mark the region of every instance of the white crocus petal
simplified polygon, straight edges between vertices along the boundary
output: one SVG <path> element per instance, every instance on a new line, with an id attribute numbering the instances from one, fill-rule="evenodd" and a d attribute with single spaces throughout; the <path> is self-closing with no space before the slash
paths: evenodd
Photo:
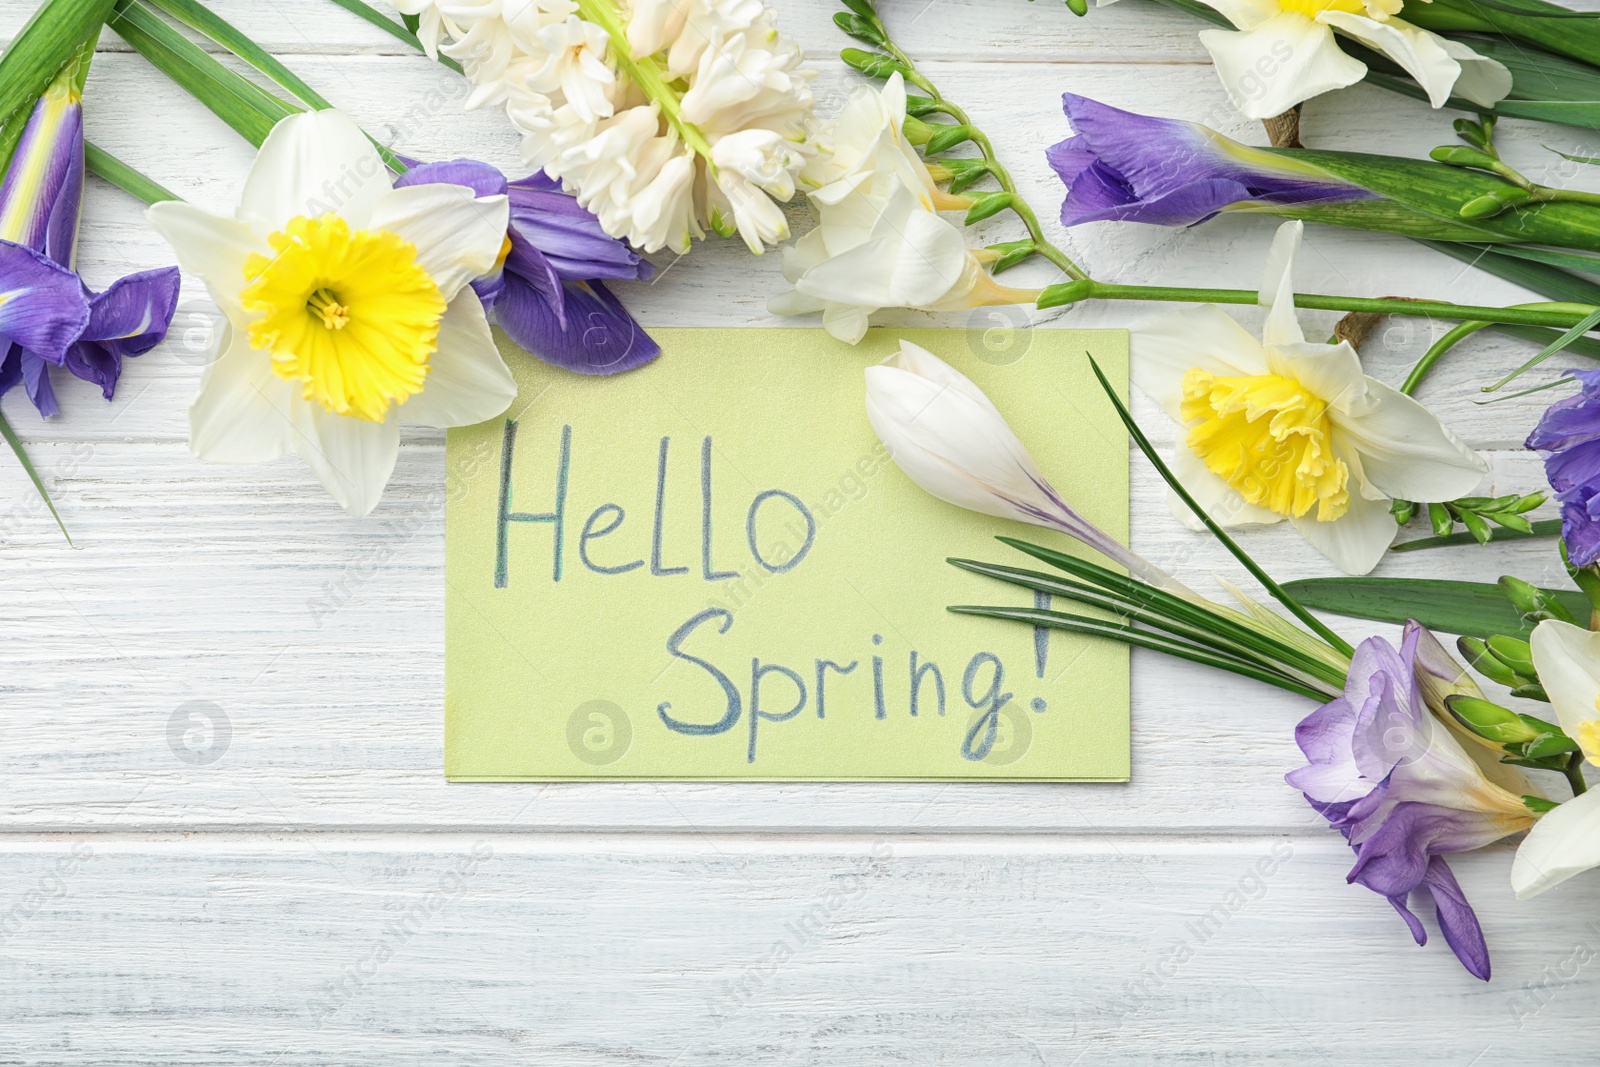
<path id="1" fill-rule="evenodd" d="M 417 261 L 431 276 L 446 301 L 451 301 L 466 283 L 492 271 L 505 240 L 509 218 L 509 200 L 504 194 L 477 198 L 472 190 L 464 186 L 444 184 L 425 184 L 394 189 L 376 201 L 371 211 L 371 229 L 391 231 L 417 247 Z"/>
<path id="2" fill-rule="evenodd" d="M 1318 20 L 1386 55 L 1409 73 L 1427 93 L 1431 107 L 1439 108 L 1448 100 L 1462 68 L 1444 49 L 1435 35 L 1396 18 L 1380 21 L 1357 14 L 1329 9 L 1318 14 Z"/>
<path id="3" fill-rule="evenodd" d="M 399 412 L 404 422 L 443 428 L 471 425 L 491 419 L 505 412 L 514 400 L 518 388 L 494 341 L 481 304 L 474 290 L 466 287 L 451 302 L 441 320 L 437 351 L 433 354 L 423 391 L 405 402 Z"/>
<path id="4" fill-rule="evenodd" d="M 1220 13 L 1239 30 L 1251 30 L 1268 21 L 1282 11 L 1281 4 L 1274 0 L 1203 0 L 1207 5 Z"/>
<path id="5" fill-rule="evenodd" d="M 1263 329 L 1263 342 L 1266 346 L 1296 344 L 1305 340 L 1297 318 L 1293 295 L 1292 265 L 1300 247 L 1304 223 L 1293 221 L 1281 225 L 1276 232 L 1266 260 L 1258 301 L 1269 309 Z"/>
<path id="6" fill-rule="evenodd" d="M 991 414 L 994 419 L 1004 421 L 1004 417 L 988 396 L 970 379 L 926 349 L 911 342 L 902 340 L 899 351 L 883 360 L 880 365 L 900 369 L 943 388 L 957 391 Z"/>
<path id="7" fill-rule="evenodd" d="M 1181 421 L 1182 379 L 1189 370 L 1198 368 L 1218 376 L 1254 376 L 1268 373 L 1265 351 L 1255 337 L 1214 304 L 1162 313 L 1142 324 L 1131 334 L 1130 343 L 1133 382 L 1175 419 Z"/>
<path id="8" fill-rule="evenodd" d="M 1465 44 L 1449 38 L 1437 37 L 1438 42 L 1461 67 L 1461 73 L 1454 86 L 1454 95 L 1485 107 L 1491 107 L 1509 94 L 1513 86 L 1512 74 L 1503 64 L 1479 54 Z"/>
<path id="9" fill-rule="evenodd" d="M 1364 410 L 1342 413 L 1337 423 L 1340 434 L 1361 453 L 1366 477 L 1389 497 L 1426 502 L 1452 500 L 1475 491 L 1489 467 L 1480 456 L 1461 442 L 1440 420 L 1415 399 L 1370 378 L 1366 382 Z"/>
<path id="10" fill-rule="evenodd" d="M 152 205 L 145 214 L 151 225 L 173 248 L 179 265 L 184 272 L 198 276 L 205 285 L 211 298 L 236 328 L 243 329 L 247 320 L 239 299 L 248 255 L 270 251 L 264 239 L 249 223 L 217 215 L 183 201 L 169 200 Z"/>
<path id="11" fill-rule="evenodd" d="M 225 326 L 221 336 L 222 354 L 203 370 L 199 389 L 189 408 L 189 442 L 192 453 L 205 461 L 236 464 L 269 462 L 296 448 L 294 386 L 273 372 L 271 359 L 250 346 L 246 333 Z"/>
<path id="12" fill-rule="evenodd" d="M 397 460 L 399 442 L 397 410 L 391 409 L 384 423 L 372 422 L 331 412 L 317 403 L 301 402 L 296 405 L 296 450 L 325 488 L 350 515 L 360 518 L 369 514 L 379 501 Z"/>
<path id="13" fill-rule="evenodd" d="M 1569 800 L 1541 817 L 1518 848 L 1511 871 L 1511 883 L 1517 899 L 1522 900 L 1535 896 L 1575 875 L 1600 865 L 1600 788 Z"/>
<path id="14" fill-rule="evenodd" d="M 374 147 L 354 121 L 337 110 L 319 110 L 290 116 L 279 121 L 267 136 L 245 182 L 237 215 L 269 232 L 281 230 L 290 219 L 299 216 L 315 217 L 335 211 L 354 229 L 367 229 L 374 203 L 392 188 L 390 175 Z"/>
<path id="15" fill-rule="evenodd" d="M 1273 524 L 1281 521 L 1283 517 L 1267 509 L 1246 502 L 1237 490 L 1208 468 L 1200 457 L 1187 448 L 1179 447 L 1169 459 L 1168 466 L 1181 485 L 1214 521 L 1225 527 L 1259 524 Z M 1175 517 L 1192 531 L 1204 531 L 1206 527 L 1176 493 L 1169 489 L 1167 495 L 1169 507 Z"/>
<path id="16" fill-rule="evenodd" d="M 1360 457 L 1347 451 L 1339 456 L 1349 466 L 1348 509 L 1339 519 L 1328 521 L 1317 521 L 1315 507 L 1303 517 L 1289 519 L 1303 538 L 1347 574 L 1364 575 L 1374 569 L 1392 543 L 1399 529 L 1389 509 L 1390 500 L 1370 491 L 1365 482 Z"/>
<path id="17" fill-rule="evenodd" d="M 1563 731 L 1582 744 L 1600 725 L 1600 631 L 1591 631 L 1556 620 L 1545 620 L 1535 628 L 1530 641 L 1534 662 L 1540 682 L 1549 698 Z M 1592 743 L 1583 746 L 1590 763 L 1599 763 Z"/>
<path id="18" fill-rule="evenodd" d="M 1211 55 L 1224 86 L 1235 106 L 1247 117 L 1261 119 L 1275 116 L 1313 96 L 1360 81 L 1367 73 L 1366 65 L 1340 51 L 1331 29 L 1300 14 L 1284 11 L 1249 31 L 1206 30 L 1198 34 Z M 1262 59 L 1278 64 L 1270 76 L 1261 74 Z"/>

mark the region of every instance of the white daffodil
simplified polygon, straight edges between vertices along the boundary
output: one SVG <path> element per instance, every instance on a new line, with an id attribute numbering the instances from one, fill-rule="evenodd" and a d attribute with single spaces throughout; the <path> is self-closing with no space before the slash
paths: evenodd
<path id="1" fill-rule="evenodd" d="M 938 214 L 939 208 L 967 204 L 965 200 L 952 201 L 936 188 L 926 168 L 902 134 L 905 94 L 902 77 L 896 72 L 880 92 L 861 86 L 847 104 L 834 135 L 833 149 L 801 170 L 801 181 L 814 187 L 807 195 L 816 225 L 783 253 L 783 273 L 794 289 L 768 299 L 769 311 L 782 315 L 823 312 L 823 325 L 832 335 L 853 345 L 865 335 L 871 313 L 887 306 L 937 311 L 993 304 L 1032 303 L 1036 294 L 1000 286 L 966 246 L 964 230 Z"/>
<path id="2" fill-rule="evenodd" d="M 1275 116 L 1316 95 L 1356 83 L 1367 75 L 1367 65 L 1343 52 L 1335 39 L 1335 30 L 1389 57 L 1422 86 L 1434 108 L 1441 107 L 1453 95 L 1488 108 L 1511 91 L 1512 77 L 1504 65 L 1478 54 L 1462 43 L 1439 36 L 1396 17 L 1403 7 L 1401 0 L 1201 0 L 1227 18 L 1237 30 L 1209 29 L 1199 35 L 1212 57 L 1219 76 L 1234 105 L 1247 117 L 1259 119 Z"/>
<path id="3" fill-rule="evenodd" d="M 151 224 L 173 245 L 182 269 L 201 278 L 228 322 L 218 358 L 206 368 L 190 412 L 190 448 L 203 459 L 234 463 L 264 463 L 295 449 L 339 503 L 356 516 L 374 508 L 397 461 L 399 420 L 438 427 L 469 425 L 501 414 L 515 397 L 516 386 L 493 342 L 481 302 L 467 283 L 493 269 L 506 238 L 509 205 L 503 196 L 477 198 L 463 186 L 433 184 L 394 189 L 379 155 L 356 124 L 338 111 L 315 111 L 285 118 L 270 132 L 251 170 L 235 213 L 221 216 L 180 201 L 160 202 L 147 211 Z"/>
<path id="4" fill-rule="evenodd" d="M 1134 381 L 1189 430 L 1172 463 L 1175 474 L 1206 511 L 1221 525 L 1290 521 L 1312 545 L 1349 574 L 1367 574 L 1380 560 L 1398 529 L 1388 509 L 1392 498 L 1431 502 L 1454 499 L 1475 490 L 1488 466 L 1415 400 L 1364 374 L 1358 354 L 1347 341 L 1334 345 L 1307 342 L 1296 319 L 1290 268 L 1301 238 L 1300 221 L 1280 227 L 1269 256 L 1260 301 L 1270 309 L 1260 342 L 1212 304 L 1165 314 L 1134 329 L 1131 338 Z M 1174 500 L 1177 517 L 1198 528 L 1188 511 Z"/>
<path id="5" fill-rule="evenodd" d="M 1535 668 L 1564 732 L 1578 743 L 1588 764 L 1600 765 L 1600 633 L 1555 620 L 1545 620 L 1536 627 L 1530 641 Z M 1519 900 L 1534 896 L 1581 872 L 1600 865 L 1600 789 L 1591 789 L 1542 816 L 1519 848 L 1512 867 L 1512 886 Z"/>

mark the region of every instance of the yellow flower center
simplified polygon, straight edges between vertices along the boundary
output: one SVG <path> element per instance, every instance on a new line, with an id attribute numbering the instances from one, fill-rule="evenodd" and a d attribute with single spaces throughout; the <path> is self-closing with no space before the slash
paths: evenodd
<path id="1" fill-rule="evenodd" d="M 1591 719 L 1580 723 L 1575 737 L 1585 758 L 1592 764 L 1600 765 L 1600 721 Z M 1595 699 L 1595 710 L 1600 714 L 1600 696 Z"/>
<path id="2" fill-rule="evenodd" d="M 331 212 L 314 219 L 299 215 L 268 239 L 274 255 L 253 254 L 247 260 L 241 301 L 245 310 L 262 316 L 248 325 L 251 346 L 270 353 L 275 374 L 301 386 L 303 399 L 319 401 L 328 411 L 381 423 L 390 408 L 422 390 L 446 305 L 438 286 L 417 260 L 416 247 L 390 231 L 352 231 L 341 217 Z"/>
<path id="3" fill-rule="evenodd" d="M 1331 521 L 1342 517 L 1349 507 L 1347 465 L 1331 453 L 1331 424 L 1326 403 L 1306 390 L 1297 380 L 1277 375 L 1219 377 L 1195 367 L 1183 376 L 1181 415 L 1191 425 L 1186 445 L 1249 503 L 1287 517 L 1303 517 L 1315 504 L 1317 521 Z"/>
<path id="4" fill-rule="evenodd" d="M 1284 10 L 1296 12 L 1313 19 L 1323 11 L 1329 10 L 1360 14 L 1367 14 L 1367 5 L 1361 0 L 1279 0 L 1279 7 Z"/>

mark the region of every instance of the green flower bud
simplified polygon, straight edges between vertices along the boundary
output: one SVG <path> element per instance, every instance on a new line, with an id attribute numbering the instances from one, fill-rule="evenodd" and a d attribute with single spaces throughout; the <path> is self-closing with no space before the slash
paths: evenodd
<path id="1" fill-rule="evenodd" d="M 1513 186 L 1508 186 L 1474 198 L 1459 208 L 1460 217 L 1471 219 L 1488 218 L 1532 201 L 1534 197 L 1531 193 Z"/>
<path id="2" fill-rule="evenodd" d="M 1483 640 L 1470 637 L 1461 637 L 1457 643 L 1458 650 L 1469 665 L 1493 681 L 1509 688 L 1522 684 L 1522 680 L 1490 651 Z"/>
<path id="3" fill-rule="evenodd" d="M 1435 161 L 1455 166 L 1471 167 L 1481 169 L 1492 169 L 1498 161 L 1492 156 L 1476 148 L 1454 145 L 1435 147 L 1429 154 Z"/>
<path id="4" fill-rule="evenodd" d="M 1468 696 L 1453 696 L 1446 699 L 1446 706 L 1461 723 L 1482 737 L 1502 744 L 1534 742 L 1543 735 L 1538 729 L 1528 726 L 1518 714 L 1489 701 Z"/>
<path id="5" fill-rule="evenodd" d="M 1501 590 L 1516 609 L 1530 622 L 1536 623 L 1548 619 L 1552 619 L 1575 624 L 1576 620 L 1563 605 L 1547 592 L 1523 580 L 1507 575 L 1500 578 L 1498 584 Z"/>
<path id="6" fill-rule="evenodd" d="M 1487 646 L 1497 659 L 1525 679 L 1537 679 L 1537 673 L 1531 657 L 1531 649 L 1529 643 L 1506 635 L 1493 635 L 1487 639 Z"/>

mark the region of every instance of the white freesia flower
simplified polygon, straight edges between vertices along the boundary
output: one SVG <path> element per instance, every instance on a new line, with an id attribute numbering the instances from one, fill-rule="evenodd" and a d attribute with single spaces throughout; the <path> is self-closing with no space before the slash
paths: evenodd
<path id="1" fill-rule="evenodd" d="M 968 510 L 1066 532 L 1154 585 L 1190 595 L 1180 583 L 1085 520 L 1055 490 L 994 404 L 975 383 L 927 350 L 903 340 L 899 351 L 866 371 L 866 409 L 869 422 L 893 461 L 913 482 L 933 496 Z"/>
<path id="2" fill-rule="evenodd" d="M 937 213 L 947 202 L 902 132 L 905 92 L 900 75 L 895 73 L 880 92 L 861 86 L 844 108 L 831 148 L 801 169 L 801 181 L 814 187 L 807 195 L 816 226 L 783 253 L 784 276 L 795 288 L 768 300 L 769 311 L 783 315 L 823 312 L 823 326 L 838 339 L 855 344 L 865 335 L 871 313 L 883 307 L 903 307 L 934 311 L 967 308 L 988 304 L 1032 303 L 1034 294 L 999 286 L 967 246 L 963 229 Z"/>
<path id="3" fill-rule="evenodd" d="M 1415 79 L 1436 109 L 1454 95 L 1488 108 L 1511 91 L 1511 73 L 1501 64 L 1476 53 L 1464 44 L 1439 36 L 1398 18 L 1402 0 L 1201 0 L 1231 21 L 1237 30 L 1207 29 L 1199 34 L 1234 105 L 1247 117 L 1259 119 L 1275 116 L 1316 95 L 1356 83 L 1367 75 L 1367 65 L 1343 52 L 1335 39 L 1335 30 L 1389 57 Z"/>
<path id="4" fill-rule="evenodd" d="M 1585 761 L 1600 766 L 1600 633 L 1555 620 L 1544 620 L 1535 629 L 1530 642 L 1537 673 L 1564 732 L 1580 745 Z M 1511 875 L 1513 889 L 1520 900 L 1534 896 L 1600 863 L 1600 789 L 1591 789 L 1545 814 L 1529 833 L 1516 854 Z"/>
<path id="5" fill-rule="evenodd" d="M 206 368 L 190 412 L 190 448 L 203 459 L 233 463 L 267 462 L 295 449 L 339 503 L 354 515 L 364 515 L 376 505 L 397 458 L 399 420 L 438 427 L 469 425 L 503 413 L 516 394 L 515 381 L 496 350 L 481 303 L 467 282 L 493 269 L 507 231 L 508 205 L 504 196 L 475 198 L 470 188 L 436 184 L 394 189 L 380 157 L 355 122 L 337 111 L 315 111 L 285 118 L 270 132 L 250 172 L 236 212 L 221 216 L 180 201 L 159 202 L 148 210 L 149 221 L 173 246 L 182 269 L 201 278 L 228 322 L 218 358 Z"/>
<path id="6" fill-rule="evenodd" d="M 1171 464 L 1175 474 L 1205 510 L 1221 525 L 1290 521 L 1312 545 L 1347 573 L 1366 574 L 1379 562 L 1398 529 L 1388 509 L 1392 498 L 1431 502 L 1454 499 L 1475 490 L 1488 466 L 1417 401 L 1363 373 L 1358 354 L 1347 341 L 1334 345 L 1307 342 L 1296 319 L 1290 268 L 1301 238 L 1302 223 L 1293 221 L 1279 228 L 1269 259 L 1260 299 L 1270 310 L 1259 342 L 1219 308 L 1209 305 L 1163 314 L 1132 331 L 1133 379 L 1189 431 Z M 1199 528 L 1185 507 L 1173 500 L 1173 511 L 1187 524 Z"/>
<path id="7" fill-rule="evenodd" d="M 737 232 L 755 253 L 787 237 L 787 226 L 777 202 L 793 196 L 796 173 L 811 153 L 812 71 L 800 69 L 803 51 L 778 34 L 771 12 L 758 0 L 521 0 L 517 3 L 405 0 L 404 10 L 421 16 L 430 41 L 450 40 L 438 49 L 461 62 L 474 87 L 468 107 L 501 106 L 522 136 L 525 162 L 557 179 L 597 216 L 605 230 L 647 252 L 667 248 L 681 253 L 709 230 L 728 237 Z"/>

